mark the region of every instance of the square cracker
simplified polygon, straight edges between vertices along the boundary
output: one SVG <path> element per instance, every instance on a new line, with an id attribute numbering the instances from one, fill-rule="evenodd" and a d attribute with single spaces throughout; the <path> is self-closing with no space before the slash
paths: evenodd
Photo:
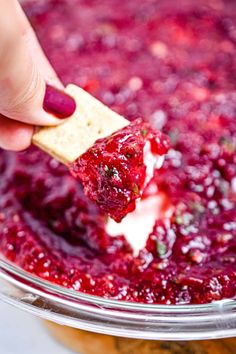
<path id="1" fill-rule="evenodd" d="M 33 137 L 33 143 L 53 157 L 66 165 L 74 161 L 94 144 L 96 140 L 110 135 L 116 131 L 128 125 L 129 121 L 113 111 L 87 92 L 75 85 L 71 84 L 67 86 L 65 91 L 75 99 L 76 103 L 76 110 L 72 116 L 65 120 L 65 122 L 60 125 L 53 127 L 44 127 L 37 130 Z"/>

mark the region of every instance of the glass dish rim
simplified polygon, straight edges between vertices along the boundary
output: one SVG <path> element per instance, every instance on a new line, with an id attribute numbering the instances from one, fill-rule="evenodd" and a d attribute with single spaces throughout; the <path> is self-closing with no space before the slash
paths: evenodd
<path id="1" fill-rule="evenodd" d="M 194 305 L 166 305 L 137 303 L 104 298 L 71 290 L 44 280 L 25 271 L 0 256 L 0 299 L 20 309 L 42 318 L 59 324 L 92 332 L 115 336 L 149 340 L 201 340 L 232 337 L 236 336 L 236 299 L 225 299 L 208 304 Z"/>
<path id="2" fill-rule="evenodd" d="M 106 306 L 111 307 L 115 307 L 121 309 L 129 309 L 134 310 L 141 311 L 145 310 L 153 312 L 163 312 L 165 313 L 169 311 L 172 313 L 185 312 L 192 312 L 194 307 L 194 313 L 200 313 L 204 311 L 214 311 L 220 304 L 226 305 L 233 308 L 236 307 L 236 298 L 228 298 L 211 302 L 212 303 L 200 304 L 183 304 L 173 305 L 140 303 L 136 302 L 126 301 L 107 298 L 85 293 L 71 289 L 66 288 L 62 286 L 58 285 L 34 275 L 22 269 L 16 265 L 9 261 L 5 260 L 0 256 L 0 273 L 2 269 L 8 273 L 18 276 L 31 284 L 35 285 L 41 289 L 45 289 L 54 294 L 58 296 L 65 296 L 69 300 L 74 300 L 72 301 L 80 300 L 85 301 L 94 305 Z"/>

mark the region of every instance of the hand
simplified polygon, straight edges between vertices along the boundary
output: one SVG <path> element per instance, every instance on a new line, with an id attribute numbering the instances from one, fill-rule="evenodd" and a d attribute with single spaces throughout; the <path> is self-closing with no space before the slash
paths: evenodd
<path id="1" fill-rule="evenodd" d="M 75 103 L 73 99 L 63 92 L 63 86 L 52 68 L 41 47 L 30 24 L 17 0 L 0 0 L 0 110 L 0 147 L 6 149 L 18 151 L 26 148 L 30 145 L 34 127 L 38 125 L 46 126 L 60 124 L 62 118 L 66 118 L 74 112 L 75 108 Z"/>

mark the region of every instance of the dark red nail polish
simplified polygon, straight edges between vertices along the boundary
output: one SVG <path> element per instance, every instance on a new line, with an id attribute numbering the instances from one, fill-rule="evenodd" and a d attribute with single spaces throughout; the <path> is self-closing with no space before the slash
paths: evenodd
<path id="1" fill-rule="evenodd" d="M 49 85 L 46 85 L 46 90 L 43 105 L 44 110 L 54 115 L 58 118 L 63 119 L 68 117 L 72 115 L 74 112 L 76 108 L 76 104 L 74 99 L 70 96 L 64 92 L 56 88 Z"/>

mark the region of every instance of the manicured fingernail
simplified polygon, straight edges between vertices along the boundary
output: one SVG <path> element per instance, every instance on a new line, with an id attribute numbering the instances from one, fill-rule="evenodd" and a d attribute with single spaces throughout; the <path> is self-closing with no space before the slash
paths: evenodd
<path id="1" fill-rule="evenodd" d="M 43 107 L 45 111 L 54 115 L 58 118 L 61 119 L 67 118 L 73 114 L 76 108 L 76 104 L 74 99 L 70 96 L 64 92 L 60 90 L 49 85 L 46 85 L 46 90 L 43 105 Z"/>

